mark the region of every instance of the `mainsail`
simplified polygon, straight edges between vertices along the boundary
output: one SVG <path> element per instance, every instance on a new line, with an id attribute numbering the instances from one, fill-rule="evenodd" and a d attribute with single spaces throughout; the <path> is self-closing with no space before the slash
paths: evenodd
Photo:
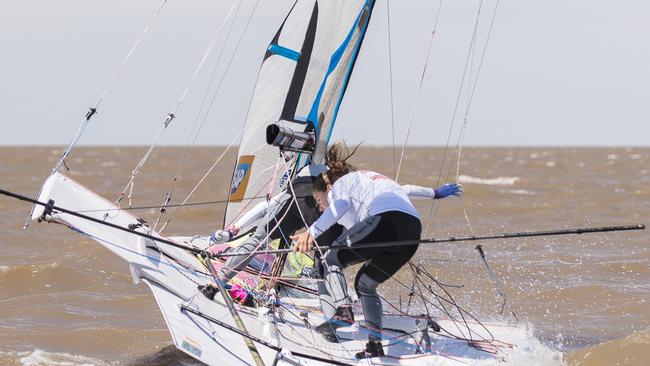
<path id="1" fill-rule="evenodd" d="M 233 222 L 240 213 L 263 199 L 268 194 L 272 195 L 284 189 L 287 182 L 301 166 L 311 161 L 322 162 L 343 96 L 367 28 L 375 1 L 371 0 L 297 0 L 269 45 L 265 54 L 249 109 L 238 153 L 237 163 L 233 173 L 225 219 L 226 224 Z M 265 130 L 268 125 L 273 123 L 299 131 L 313 126 L 316 137 L 315 152 L 311 157 L 293 153 L 281 161 L 277 148 L 266 143 Z"/>

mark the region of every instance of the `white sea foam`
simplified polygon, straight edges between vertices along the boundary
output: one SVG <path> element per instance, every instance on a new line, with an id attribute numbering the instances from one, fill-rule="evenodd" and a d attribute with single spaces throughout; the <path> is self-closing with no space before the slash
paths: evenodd
<path id="1" fill-rule="evenodd" d="M 61 265 L 57 262 L 51 262 L 53 263 L 48 263 L 32 265 L 29 266 L 31 273 L 37 273 L 41 272 L 45 270 L 58 268 Z"/>
<path id="2" fill-rule="evenodd" d="M 0 265 L 0 273 L 6 273 L 10 271 L 11 269 L 11 267 L 4 265 Z"/>
<path id="3" fill-rule="evenodd" d="M 514 190 L 507 190 L 507 193 L 513 194 L 524 195 L 536 195 L 536 193 L 535 192 L 523 189 L 516 189 Z"/>
<path id="4" fill-rule="evenodd" d="M 38 349 L 30 352 L 23 352 L 17 355 L 22 365 L 27 366 L 43 366 L 47 365 L 62 366 L 86 366 L 97 365 L 95 366 L 111 365 L 111 364 L 96 358 L 66 353 L 58 353 L 48 352 Z"/>
<path id="5" fill-rule="evenodd" d="M 548 167 L 554 167 L 556 166 L 556 162 L 552 161 L 548 161 L 545 165 Z"/>
<path id="6" fill-rule="evenodd" d="M 460 175 L 458 179 L 460 183 L 469 184 L 480 184 L 484 185 L 505 186 L 511 186 L 515 184 L 515 183 L 521 179 L 518 177 L 506 177 L 508 176 L 493 178 L 478 178 L 465 175 Z"/>
<path id="7" fill-rule="evenodd" d="M 607 157 L 608 160 L 614 160 L 618 159 L 618 156 L 615 154 L 608 154 Z"/>

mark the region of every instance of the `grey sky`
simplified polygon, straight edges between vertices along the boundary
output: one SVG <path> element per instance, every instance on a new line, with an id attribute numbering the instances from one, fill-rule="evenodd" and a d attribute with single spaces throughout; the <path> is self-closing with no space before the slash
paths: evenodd
<path id="1" fill-rule="evenodd" d="M 639 0 L 598 1 L 576 0 L 502 1 L 469 116 L 465 145 L 590 145 L 649 146 L 650 60 L 650 2 Z M 0 103 L 2 114 L 0 144 L 66 144 L 72 137 L 88 108 L 93 105 L 161 0 L 58 0 L 0 0 Z M 99 114 L 81 139 L 81 144 L 148 144 L 176 103 L 230 5 L 232 0 L 171 0 L 102 103 Z M 423 92 L 409 144 L 442 145 L 447 137 L 478 3 L 474 0 L 446 0 L 443 4 Z M 337 121 L 334 138 L 369 144 L 391 144 L 385 0 L 378 0 L 370 30 Z M 226 145 L 241 128 L 263 52 L 293 0 L 262 0 L 197 143 Z M 433 0 L 391 0 L 396 144 L 403 142 L 414 101 L 438 2 Z M 163 144 L 184 144 L 194 122 L 216 59 L 213 54 L 163 138 Z M 237 39 L 254 0 L 245 0 L 232 34 Z M 233 42 L 224 50 L 225 61 L 232 54 Z M 485 11 L 491 11 L 494 1 L 487 1 Z"/>

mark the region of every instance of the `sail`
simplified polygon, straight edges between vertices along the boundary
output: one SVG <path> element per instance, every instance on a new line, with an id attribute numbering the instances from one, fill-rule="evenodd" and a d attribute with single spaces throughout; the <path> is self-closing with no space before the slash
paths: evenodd
<path id="1" fill-rule="evenodd" d="M 375 1 L 371 0 L 297 0 L 266 50 L 247 116 L 230 187 L 229 200 L 224 223 L 229 225 L 244 211 L 264 199 L 281 191 L 299 167 L 311 160 L 318 163 L 322 161 L 350 76 L 367 28 Z M 265 132 L 268 125 L 275 123 L 301 132 L 309 125 L 314 125 L 316 136 L 315 152 L 312 157 L 294 153 L 287 157 L 287 161 L 279 161 L 279 148 L 267 144 Z"/>

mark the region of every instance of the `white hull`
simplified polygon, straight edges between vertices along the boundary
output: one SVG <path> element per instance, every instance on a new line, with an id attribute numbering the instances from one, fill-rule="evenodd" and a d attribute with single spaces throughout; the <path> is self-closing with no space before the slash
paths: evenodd
<path id="1" fill-rule="evenodd" d="M 162 243 L 157 243 L 139 236 L 68 214 L 54 212 L 48 218 L 61 222 L 90 237 L 129 263 L 134 282 L 144 281 L 153 292 L 177 348 L 208 365 L 255 365 L 241 334 L 236 333 L 236 326 L 220 295 L 212 302 L 198 292 L 197 285 L 212 282 L 199 260 L 190 252 Z M 339 344 L 328 343 L 306 326 L 300 312 L 312 326 L 321 323 L 324 316 L 316 308 L 317 300 L 282 298 L 276 333 L 271 323 L 255 309 L 235 305 L 265 364 L 273 365 L 281 348 L 285 359 L 277 361 L 277 365 L 322 365 L 334 363 L 367 365 L 369 360 L 357 361 L 353 355 L 364 348 L 366 337 L 362 328 L 355 326 L 339 330 L 339 335 L 346 340 Z M 558 355 L 535 340 L 525 328 L 503 325 L 486 326 L 498 342 L 478 342 L 485 348 L 481 351 L 464 341 L 441 336 L 429 331 L 433 352 L 416 354 L 418 346 L 413 338 L 400 332 L 386 331 L 384 345 L 387 357 L 372 359 L 372 365 L 429 365 L 494 364 L 516 359 L 518 364 L 524 360 L 555 359 Z M 44 185 L 39 201 L 55 200 L 55 206 L 78 212 L 123 227 L 137 223 L 137 219 L 69 178 L 57 173 L 51 176 Z M 409 333 L 417 330 L 413 318 L 387 314 L 384 326 Z M 479 324 L 474 326 L 474 339 L 489 338 L 486 332 Z M 450 321 L 438 321 L 444 329 L 457 330 Z M 43 212 L 43 207 L 38 207 L 31 218 L 38 219 Z M 169 238 L 188 246 L 189 238 Z M 140 228 L 136 230 L 158 237 L 157 233 Z M 195 314 L 182 307 L 191 308 L 200 315 Z M 309 358 L 296 355 L 309 355 Z"/>

